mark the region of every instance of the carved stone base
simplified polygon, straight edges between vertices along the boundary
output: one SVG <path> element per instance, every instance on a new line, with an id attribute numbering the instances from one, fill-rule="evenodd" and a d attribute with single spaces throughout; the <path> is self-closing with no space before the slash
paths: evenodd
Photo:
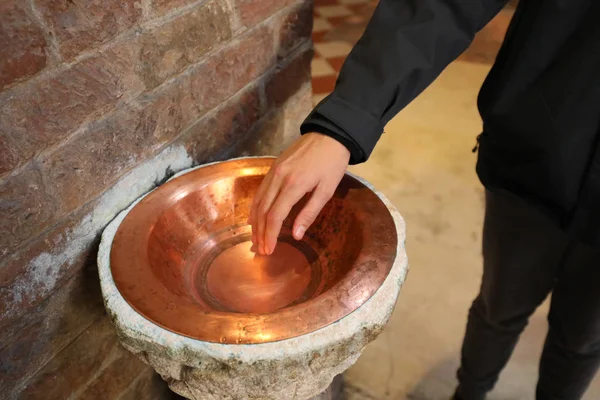
<path id="1" fill-rule="evenodd" d="M 404 245 L 405 227 L 402 218 L 388 200 L 378 193 L 390 211 L 395 223 L 398 236 L 398 244 L 396 258 L 387 278 L 374 295 L 354 312 L 338 321 L 314 332 L 281 341 L 250 345 L 241 345 L 204 342 L 174 333 L 157 325 L 138 314 L 123 298 L 115 285 L 110 268 L 110 250 L 117 229 L 132 207 L 119 215 L 104 231 L 98 257 L 99 274 L 105 306 L 115 326 L 121 342 L 124 346 L 154 368 L 176 393 L 193 400 L 338 400 L 341 390 L 340 377 L 331 385 L 332 379 L 342 373 L 356 361 L 367 344 L 376 338 L 387 322 L 393 310 L 408 268 Z"/>

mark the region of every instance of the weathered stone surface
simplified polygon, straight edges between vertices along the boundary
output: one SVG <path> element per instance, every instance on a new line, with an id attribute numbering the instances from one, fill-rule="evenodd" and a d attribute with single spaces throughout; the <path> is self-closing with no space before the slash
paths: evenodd
<path id="1" fill-rule="evenodd" d="M 2 57 L 0 57 L 0 90 L 7 85 L 35 74 L 44 68 L 47 64 L 46 53 L 46 42 L 43 30 L 36 22 L 31 19 L 25 10 L 26 2 L 19 0 L 9 0 L 0 2 L 0 49 L 2 49 Z"/>
<path id="2" fill-rule="evenodd" d="M 64 231 L 48 234 L 47 241 L 28 249 L 14 264 L 8 264 L 10 272 L 5 275 L 6 268 L 0 269 L 0 291 L 2 311 L 0 315 L 0 329 L 2 336 L 0 347 L 0 393 L 5 394 L 10 398 L 21 390 L 24 381 L 69 343 L 92 322 L 104 313 L 101 303 L 95 262 L 90 261 L 91 254 L 95 254 L 98 235 L 110 220 L 139 196 L 151 189 L 175 171 L 192 166 L 192 161 L 182 146 L 173 146 L 164 150 L 160 154 L 137 167 L 106 192 L 81 215 L 74 215 L 73 226 Z"/>
<path id="3" fill-rule="evenodd" d="M 40 171 L 32 166 L 0 183 L 0 232 L 0 257 L 4 256 L 25 240 L 41 231 L 53 222 L 56 206 L 53 199 L 48 193 L 42 179 Z"/>
<path id="4" fill-rule="evenodd" d="M 216 0 L 212 0 L 195 9 L 189 13 L 174 19 L 142 36 L 141 41 L 139 71 L 147 87 L 151 88 L 157 86 L 167 78 L 182 71 L 186 67 L 198 60 L 211 49 L 218 47 L 220 43 L 231 37 L 231 31 L 228 14 L 227 3 Z"/>
<path id="5" fill-rule="evenodd" d="M 137 167 L 97 200 L 88 204 L 34 242 L 6 258 L 0 271 L 0 329 L 6 334 L 14 326 L 18 326 L 19 318 L 35 310 L 47 297 L 58 289 L 65 290 L 62 283 L 75 275 L 79 276 L 91 258 L 95 259 L 97 240 L 101 231 L 114 216 L 143 193 L 151 189 L 172 172 L 192 165 L 192 161 L 187 154 L 183 146 L 179 145 L 164 150 L 155 158 Z"/>
<path id="6" fill-rule="evenodd" d="M 280 9 L 296 1 L 297 0 L 263 0 L 259 1 L 253 0 L 236 0 L 236 7 L 240 16 L 241 23 L 247 27 L 251 27 L 263 21 Z"/>
<path id="7" fill-rule="evenodd" d="M 282 16 L 279 22 L 279 29 L 278 48 L 277 52 L 279 57 L 285 57 L 291 51 L 304 43 L 309 42 L 311 37 L 313 21 L 313 6 L 312 1 L 304 1 Z"/>
<path id="8" fill-rule="evenodd" d="M 104 42 L 122 32 L 130 28 L 139 21 L 142 15 L 141 0 L 35 0 L 35 6 L 42 15 L 46 22 L 52 29 L 58 42 L 60 52 L 65 58 L 70 59 L 81 52 Z"/>
<path id="9" fill-rule="evenodd" d="M 97 280 L 97 275 L 95 265 L 91 265 L 60 288 L 55 295 L 48 298 L 36 308 L 27 313 L 22 314 L 19 319 L 13 321 L 8 325 L 0 326 L 2 333 L 2 346 L 0 350 L 0 392 L 9 399 L 19 393 L 27 379 L 48 361 L 57 355 L 66 345 L 72 341 L 94 321 L 98 319 L 104 312 Z"/>
<path id="10" fill-rule="evenodd" d="M 305 84 L 310 81 L 311 77 L 310 66 L 312 59 L 313 52 L 312 48 L 300 49 L 300 53 L 293 54 L 283 64 L 270 78 L 266 85 L 266 89 L 267 103 L 269 107 L 278 107 L 282 105 Z"/>
<path id="11" fill-rule="evenodd" d="M 335 377 L 355 362 L 365 346 L 377 336 L 391 315 L 402 283 L 408 270 L 404 246 L 405 233 L 403 220 L 387 199 L 378 193 L 392 214 L 399 237 L 396 259 L 390 273 L 380 288 L 366 303 L 351 314 L 336 323 L 306 335 L 277 342 L 254 345 L 229 345 L 204 342 L 181 336 L 157 326 L 134 311 L 118 292 L 110 273 L 110 246 L 118 227 L 131 208 L 120 214 L 104 231 L 98 258 L 101 285 L 106 307 L 125 347 L 153 366 L 169 384 L 172 390 L 188 398 L 208 400 L 258 399 L 265 400 L 308 399 L 323 392 Z"/>

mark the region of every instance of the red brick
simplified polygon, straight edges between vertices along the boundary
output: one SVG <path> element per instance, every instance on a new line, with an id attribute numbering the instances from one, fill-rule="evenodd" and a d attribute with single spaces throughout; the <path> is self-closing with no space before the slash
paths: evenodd
<path id="1" fill-rule="evenodd" d="M 40 171 L 31 167 L 9 178 L 0 184 L 0 232 L 0 257 L 4 256 L 30 237 L 40 232 L 52 223 L 56 209 L 53 199 L 48 194 L 42 181 Z"/>
<path id="2" fill-rule="evenodd" d="M 180 115 L 177 111 L 177 104 L 166 104 L 173 101 L 177 98 L 160 98 L 140 111 L 127 107 L 122 108 L 106 118 L 90 125 L 88 129 L 63 146 L 39 161 L 45 182 L 52 187 L 52 191 L 60 203 L 59 208 L 61 214 L 66 214 L 99 195 L 133 167 L 165 144 L 180 131 Z"/>
<path id="3" fill-rule="evenodd" d="M 277 155 L 281 149 L 278 143 L 285 129 L 285 125 L 284 114 L 278 110 L 267 115 L 244 139 L 235 144 L 234 156 L 252 156 Z"/>
<path id="4" fill-rule="evenodd" d="M 35 5 L 53 31 L 58 43 L 60 52 L 65 58 L 70 59 L 81 52 L 104 42 L 130 28 L 139 21 L 142 15 L 140 0 L 35 0 Z"/>
<path id="5" fill-rule="evenodd" d="M 275 65 L 275 58 L 272 32 L 267 28 L 260 28 L 236 41 L 212 57 L 192 72 L 186 85 L 186 96 L 192 99 L 189 103 L 207 110 L 212 109 L 243 88 L 250 82 L 262 75 Z"/>
<path id="6" fill-rule="evenodd" d="M 2 335 L 2 344 L 0 348 L 0 392 L 7 398 L 13 398 L 26 380 L 36 371 L 59 353 L 66 345 L 72 341 L 95 320 L 104 313 L 95 265 L 91 265 L 60 288 L 56 293 L 30 312 L 23 313 L 20 319 L 1 327 Z"/>
<path id="7" fill-rule="evenodd" d="M 289 4 L 295 2 L 295 0 L 236 0 L 236 5 L 242 24 L 248 27 L 251 27 L 263 21 L 280 9 Z"/>
<path id="8" fill-rule="evenodd" d="M 293 96 L 281 107 L 277 109 L 271 109 L 268 115 L 262 118 L 259 124 L 242 140 L 236 142 L 236 148 L 231 156 L 261 156 L 268 155 L 277 156 L 295 140 L 299 137 L 299 126 L 301 122 L 312 109 L 312 99 L 310 87 L 306 86 Z"/>
<path id="9" fill-rule="evenodd" d="M 167 103 L 170 107 L 169 120 L 161 125 L 168 127 L 179 126 L 183 129 L 193 124 L 209 111 L 239 91 L 250 82 L 263 75 L 274 65 L 275 61 L 272 32 L 267 28 L 261 28 L 244 36 L 212 56 L 201 64 L 192 68 L 185 74 L 171 81 L 160 88 L 158 92 L 141 96 L 139 102 L 142 107 L 146 107 L 160 97 L 168 100 L 154 107 L 159 112 L 164 112 Z"/>
<path id="10" fill-rule="evenodd" d="M 14 168 L 18 163 L 18 156 L 15 151 L 16 149 L 11 146 L 9 140 L 10 140 L 7 132 L 3 132 L 0 128 L 0 176 L 14 169 Z"/>
<path id="11" fill-rule="evenodd" d="M 135 67 L 137 54 L 135 40 L 119 43 L 97 56 L 82 61 L 69 69 L 61 71 L 40 81 L 30 83 L 9 93 L 5 93 L 0 110 L 0 128 L 9 148 L 14 149 L 10 166 L 21 165 L 46 148 L 61 141 L 80 125 L 89 116 L 118 101 L 141 91 L 144 87 L 136 74 Z"/>
<path id="12" fill-rule="evenodd" d="M 45 182 L 52 187 L 52 193 L 60 203 L 58 215 L 67 213 L 97 196 L 132 167 L 176 138 L 182 130 L 241 89 L 250 81 L 265 73 L 274 62 L 272 33 L 266 27 L 248 35 L 242 40 L 234 43 L 185 75 L 170 82 L 158 92 L 144 95 L 138 100 L 142 111 L 131 108 L 123 108 L 101 120 L 90 125 L 86 130 L 54 152 L 41 159 L 40 163 Z"/>
<path id="13" fill-rule="evenodd" d="M 19 0 L 8 0 L 0 2 L 0 46 L 2 53 L 0 60 L 0 90 L 5 86 L 19 80 L 35 74 L 44 68 L 47 62 L 45 49 L 47 45 L 42 28 L 29 17 L 25 10 L 26 2 Z"/>
<path id="14" fill-rule="evenodd" d="M 46 234 L 21 249 L 13 251 L 2 262 L 3 266 L 0 270 L 0 330 L 18 320 L 22 315 L 35 309 L 60 285 L 81 271 L 89 260 L 94 260 L 96 252 L 93 246 L 96 232 L 90 231 L 87 238 L 83 236 L 86 229 L 76 229 L 92 211 L 96 204 L 92 202 L 60 223 Z M 79 244 L 73 252 L 63 252 L 68 245 L 73 245 L 74 241 L 79 241 Z"/>
<path id="15" fill-rule="evenodd" d="M 25 390 L 19 394 L 19 399 L 39 399 L 54 400 L 67 399 L 90 381 L 98 369 L 104 364 L 110 363 L 110 357 L 116 355 L 120 356 L 126 351 L 120 347 L 113 325 L 108 318 L 101 318 L 83 332 L 63 350 L 59 353 L 30 379 Z M 130 380 L 133 376 L 127 376 Z M 105 397 L 111 399 L 117 397 Z"/>
<path id="16" fill-rule="evenodd" d="M 278 107 L 285 103 L 285 101 L 298 91 L 302 86 L 311 80 L 311 76 L 310 67 L 313 54 L 312 48 L 302 52 L 290 60 L 276 71 L 270 78 L 266 86 L 266 90 L 267 100 L 269 107 Z"/>
<path id="17" fill-rule="evenodd" d="M 192 3 L 197 0 L 152 0 L 152 7 L 154 14 L 160 15 L 181 7 Z"/>
<path id="18" fill-rule="evenodd" d="M 168 387 L 167 383 L 151 368 L 147 368 L 131 385 L 119 398 L 119 400 L 175 400 L 177 397 Z"/>
<path id="19" fill-rule="evenodd" d="M 279 30 L 278 55 L 282 57 L 288 54 L 294 49 L 311 39 L 313 21 L 312 10 L 312 1 L 305 1 L 298 6 L 294 8 L 281 18 Z"/>
<path id="20" fill-rule="evenodd" d="M 258 88 L 251 86 L 230 101 L 222 108 L 213 114 L 209 115 L 191 128 L 180 141 L 187 149 L 188 153 L 198 165 L 219 157 L 220 153 L 225 153 L 239 141 L 243 139 L 262 115 Z"/>
<path id="21" fill-rule="evenodd" d="M 226 3 L 217 0 L 213 0 L 192 11 L 165 24 L 142 36 L 140 54 L 140 74 L 147 87 L 156 87 L 169 77 L 178 73 L 198 60 L 210 50 L 217 47 L 221 43 L 231 37 L 231 30 L 229 20 L 229 14 Z"/>
<path id="22" fill-rule="evenodd" d="M 80 394 L 80 399 L 93 400 L 97 400 L 116 399 L 128 389 L 134 379 L 150 367 L 144 364 L 134 355 L 121 348 L 119 352 L 119 356 L 109 365 L 101 371 L 99 376 Z"/>

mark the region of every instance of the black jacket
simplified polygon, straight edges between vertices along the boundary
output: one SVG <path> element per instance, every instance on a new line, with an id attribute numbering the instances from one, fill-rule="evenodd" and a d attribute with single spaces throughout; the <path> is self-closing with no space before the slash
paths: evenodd
<path id="1" fill-rule="evenodd" d="M 534 205 L 574 237 L 593 245 L 600 245 L 600 0 L 521 0 L 495 63 L 480 92 L 478 106 L 483 122 L 477 171 L 482 182 L 487 188 L 508 190 Z M 334 92 L 318 105 L 301 127 L 303 133 L 314 131 L 332 136 L 348 147 L 352 155 L 351 164 L 366 161 L 381 135 L 385 124 L 429 85 L 448 64 L 467 48 L 473 37 L 504 5 L 505 1 L 495 0 L 381 0 L 363 36 L 352 51 L 342 69 Z"/>

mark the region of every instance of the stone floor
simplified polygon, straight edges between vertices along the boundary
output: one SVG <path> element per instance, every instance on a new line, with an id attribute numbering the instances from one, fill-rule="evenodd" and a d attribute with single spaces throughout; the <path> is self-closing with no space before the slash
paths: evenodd
<path id="1" fill-rule="evenodd" d="M 481 274 L 480 240 L 483 209 L 483 192 L 474 170 L 476 155 L 470 152 L 481 126 L 475 103 L 478 90 L 493 60 L 511 13 L 506 9 L 478 37 L 473 46 L 446 70 L 432 86 L 391 122 L 369 162 L 351 169 L 371 182 L 394 202 L 407 221 L 408 239 L 407 247 L 411 269 L 394 314 L 383 334 L 368 347 L 356 365 L 345 374 L 345 388 L 347 400 L 447 400 L 455 387 L 455 373 L 468 307 L 478 288 Z M 324 78 L 335 74 L 361 28 L 357 14 L 372 9 L 373 2 L 366 0 L 317 0 L 315 8 L 317 53 L 313 69 L 315 73 L 315 102 L 332 88 L 331 78 Z M 532 318 L 511 360 L 490 399 L 495 400 L 532 400 L 537 373 L 537 364 L 547 326 L 545 303 Z M 600 399 L 600 379 L 595 380 L 585 399 Z"/>

